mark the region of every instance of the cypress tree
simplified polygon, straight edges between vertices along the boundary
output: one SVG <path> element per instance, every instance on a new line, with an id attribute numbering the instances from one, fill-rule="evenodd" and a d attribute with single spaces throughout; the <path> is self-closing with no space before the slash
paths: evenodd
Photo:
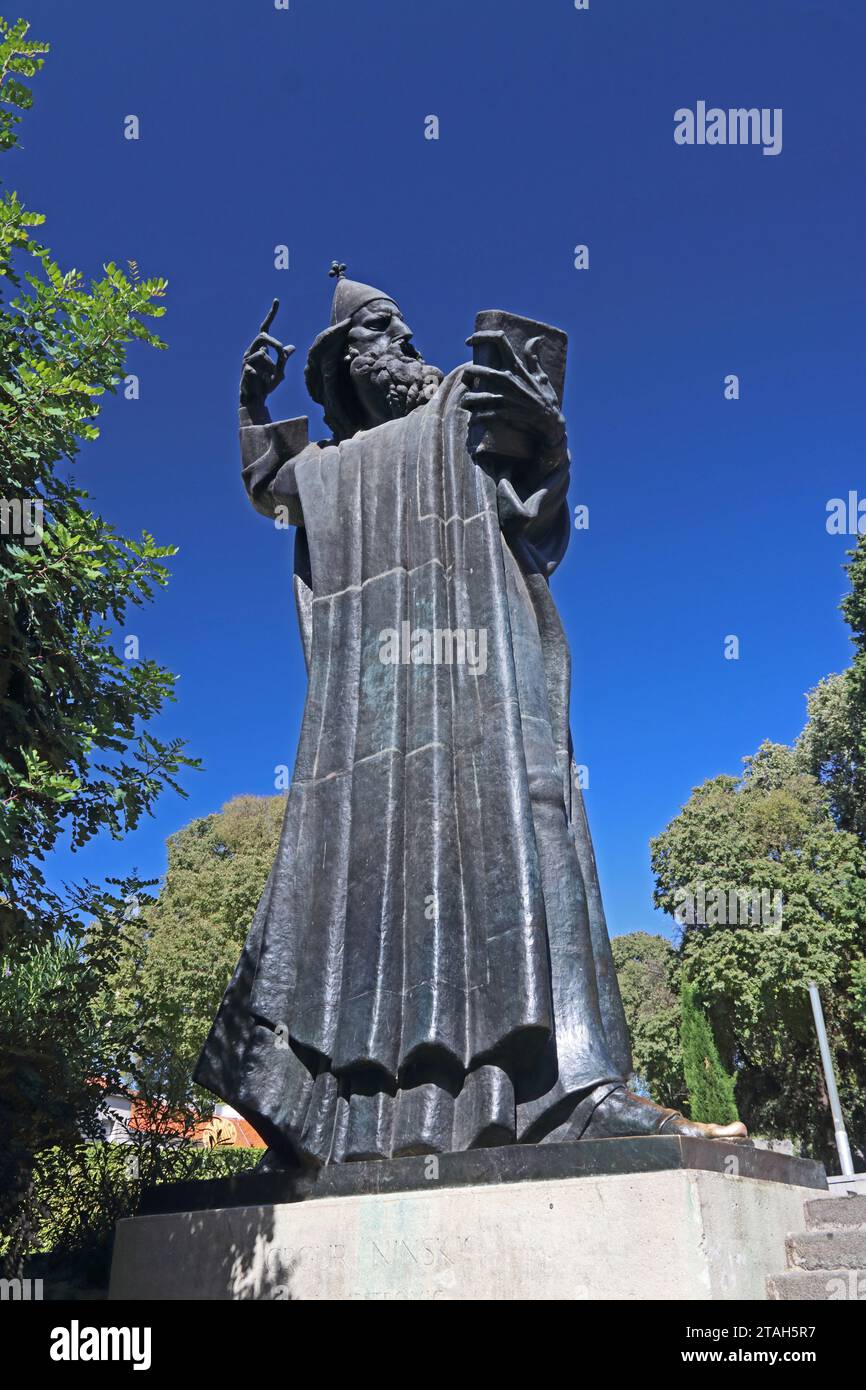
<path id="1" fill-rule="evenodd" d="M 683 1062 L 688 1098 L 690 1119 L 704 1123 L 729 1123 L 739 1119 L 734 1094 L 734 1077 L 728 1075 L 721 1062 L 709 1020 L 697 1004 L 693 987 L 683 980 L 681 991 L 682 1018 L 681 1027 Z"/>

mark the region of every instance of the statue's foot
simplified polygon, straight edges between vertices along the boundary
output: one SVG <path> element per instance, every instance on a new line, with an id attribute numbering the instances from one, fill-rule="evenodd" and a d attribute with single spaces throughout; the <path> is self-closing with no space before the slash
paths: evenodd
<path id="1" fill-rule="evenodd" d="M 256 1174 L 267 1173 L 287 1170 L 291 1165 L 285 1155 L 272 1148 L 268 1148 L 255 1167 Z"/>
<path id="2" fill-rule="evenodd" d="M 747 1139 L 747 1127 L 740 1121 L 727 1124 L 702 1123 L 687 1119 L 677 1111 L 656 1105 L 651 1101 L 628 1091 L 624 1086 L 612 1087 L 607 1084 L 598 1088 L 580 1102 L 573 1117 L 577 1124 L 582 1126 L 579 1133 L 572 1131 L 571 1137 L 585 1139 L 680 1134 L 685 1136 L 740 1141 Z"/>

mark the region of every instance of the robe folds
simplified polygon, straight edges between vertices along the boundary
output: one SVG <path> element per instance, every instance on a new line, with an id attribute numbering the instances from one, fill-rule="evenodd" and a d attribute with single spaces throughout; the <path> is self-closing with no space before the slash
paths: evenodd
<path id="1" fill-rule="evenodd" d="M 461 368 L 446 377 L 432 400 L 405 416 L 336 444 L 292 449 L 291 422 L 242 429 L 245 483 L 260 511 L 285 506 L 297 526 L 295 586 L 308 672 L 308 694 L 278 853 L 242 953 L 199 1061 L 195 1078 L 243 1114 L 285 1160 L 315 1164 L 543 1140 L 592 1087 L 625 1079 L 630 1069 L 629 1046 L 569 733 L 570 654 L 547 582 L 568 541 L 567 470 L 526 464 L 520 476 L 499 477 L 476 464 L 468 449 Z M 413 660 L 403 644 L 397 660 L 383 658 L 385 633 L 475 633 L 485 632 L 486 661 Z"/>

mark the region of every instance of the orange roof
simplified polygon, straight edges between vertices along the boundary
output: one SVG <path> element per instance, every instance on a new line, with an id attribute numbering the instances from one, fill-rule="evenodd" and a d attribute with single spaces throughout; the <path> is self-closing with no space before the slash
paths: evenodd
<path id="1" fill-rule="evenodd" d="M 221 1146 L 267 1149 L 267 1144 L 249 1123 L 240 1117 L 228 1117 L 215 1115 L 209 1120 L 196 1123 L 189 1134 L 191 1141 L 211 1148 Z M 188 1130 L 188 1121 L 180 1116 L 172 1116 L 166 1107 L 154 1107 L 134 1098 L 131 1103 L 129 1129 L 142 1131 L 152 1128 L 155 1122 L 168 1133 L 182 1133 Z"/>

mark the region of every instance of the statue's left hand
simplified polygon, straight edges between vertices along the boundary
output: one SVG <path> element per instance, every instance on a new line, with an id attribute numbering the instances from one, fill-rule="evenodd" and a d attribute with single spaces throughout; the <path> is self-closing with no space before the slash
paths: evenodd
<path id="1" fill-rule="evenodd" d="M 498 368 L 473 364 L 464 370 L 473 387 L 464 394 L 461 404 L 472 413 L 473 419 L 484 421 L 501 420 L 512 428 L 530 435 L 544 450 L 551 462 L 563 457 L 566 451 L 565 423 L 555 391 L 538 358 L 539 337 L 527 340 L 523 356 L 519 355 L 503 330 L 482 330 L 466 339 L 469 346 L 495 343 L 499 348 L 506 366 Z"/>

